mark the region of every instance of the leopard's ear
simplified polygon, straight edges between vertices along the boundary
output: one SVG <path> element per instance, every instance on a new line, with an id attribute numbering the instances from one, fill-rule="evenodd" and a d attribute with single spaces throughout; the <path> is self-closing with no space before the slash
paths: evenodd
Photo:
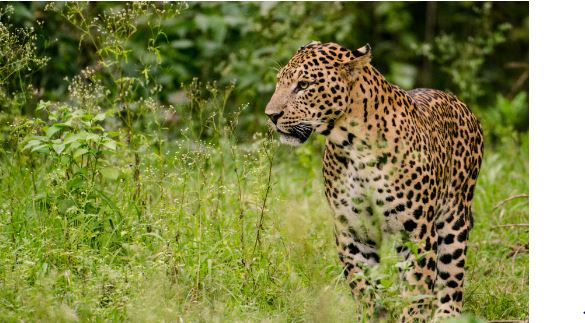
<path id="1" fill-rule="evenodd" d="M 367 44 L 362 47 L 352 51 L 353 57 L 350 61 L 346 62 L 344 68 L 346 72 L 350 82 L 354 82 L 359 76 L 364 67 L 370 63 L 371 59 L 371 48 L 369 44 Z"/>
<path id="2" fill-rule="evenodd" d="M 317 45 L 319 45 L 322 43 L 318 41 L 311 41 L 311 42 L 307 44 L 300 47 L 297 51 L 298 52 L 299 52 L 304 49 L 307 48 Z"/>
<path id="3" fill-rule="evenodd" d="M 352 51 L 352 54 L 357 58 L 365 55 L 370 57 L 371 59 L 371 47 L 368 43 L 363 46 L 357 49 Z"/>

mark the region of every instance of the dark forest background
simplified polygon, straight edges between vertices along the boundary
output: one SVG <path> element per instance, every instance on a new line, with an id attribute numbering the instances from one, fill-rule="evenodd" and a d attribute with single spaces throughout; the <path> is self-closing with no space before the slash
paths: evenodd
<path id="1" fill-rule="evenodd" d="M 123 3 L 96 2 L 67 4 L 11 3 L 12 9 L 7 12 L 5 3 L 1 18 L 4 27 L 14 31 L 22 28 L 19 39 L 5 41 L 1 63 L 6 65 L 0 72 L 0 103 L 4 112 L 0 118 L 11 118 L 5 114 L 31 115 L 40 100 L 61 100 L 67 95 L 68 81 L 85 69 L 91 67 L 107 89 L 116 88 L 116 78 L 123 77 L 135 81 L 131 101 L 148 96 L 164 105 L 180 106 L 188 102 L 187 87 L 196 80 L 201 83 L 214 83 L 219 87 L 236 84 L 228 103 L 232 109 L 248 103 L 250 108 L 241 118 L 238 134 L 245 137 L 265 124 L 262 111 L 270 96 L 278 67 L 285 63 L 299 47 L 313 40 L 337 42 L 354 49 L 368 43 L 373 47 L 373 63 L 389 81 L 405 88 L 428 87 L 452 91 L 475 110 L 487 110 L 504 101 L 524 101 L 513 111 L 500 111 L 516 131 L 528 130 L 528 4 L 523 2 L 405 2 L 262 2 L 200 3 L 151 5 L 120 15 L 128 6 Z M 106 97 L 112 103 L 115 90 Z M 180 115 L 167 119 L 177 121 Z"/>

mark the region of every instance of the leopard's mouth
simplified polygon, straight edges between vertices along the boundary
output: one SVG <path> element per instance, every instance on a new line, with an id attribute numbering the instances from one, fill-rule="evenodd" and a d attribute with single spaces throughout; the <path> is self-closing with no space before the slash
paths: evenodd
<path id="1" fill-rule="evenodd" d="M 311 134 L 313 133 L 314 129 L 307 124 L 301 123 L 288 128 L 286 132 L 275 126 L 276 129 L 280 135 L 280 142 L 284 144 L 293 145 L 299 145 L 307 141 Z"/>

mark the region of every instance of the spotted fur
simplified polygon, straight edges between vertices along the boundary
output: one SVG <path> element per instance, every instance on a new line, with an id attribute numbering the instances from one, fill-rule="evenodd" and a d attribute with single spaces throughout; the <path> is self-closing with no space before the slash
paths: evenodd
<path id="1" fill-rule="evenodd" d="M 407 285 L 404 296 L 429 295 L 433 297 L 422 298 L 403 309 L 400 321 L 405 322 L 422 322 L 460 314 L 462 305 L 464 274 L 468 235 L 473 223 L 471 208 L 474 189 L 482 161 L 483 137 L 479 122 L 466 106 L 452 94 L 430 89 L 404 90 L 390 83 L 370 64 L 371 52 L 369 45 L 353 51 L 336 44 L 313 42 L 302 47 L 279 72 L 275 91 L 265 110 L 284 143 L 301 144 L 314 132 L 326 135 L 326 147 L 323 159 L 323 171 L 326 195 L 334 216 L 337 250 L 353 294 L 367 305 L 366 316 L 371 317 L 385 313 L 372 291 L 375 285 L 359 273 L 369 266 L 376 266 L 380 260 L 378 249 L 385 234 L 402 233 L 404 243 L 396 249 L 411 265 L 401 274 Z"/>

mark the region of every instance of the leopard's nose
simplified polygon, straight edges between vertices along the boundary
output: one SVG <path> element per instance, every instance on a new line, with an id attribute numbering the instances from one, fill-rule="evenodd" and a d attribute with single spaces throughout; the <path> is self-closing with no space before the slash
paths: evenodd
<path id="1" fill-rule="evenodd" d="M 267 113 L 267 115 L 272 121 L 276 126 L 277 122 L 277 120 L 285 113 L 282 111 L 280 112 L 271 114 Z"/>

